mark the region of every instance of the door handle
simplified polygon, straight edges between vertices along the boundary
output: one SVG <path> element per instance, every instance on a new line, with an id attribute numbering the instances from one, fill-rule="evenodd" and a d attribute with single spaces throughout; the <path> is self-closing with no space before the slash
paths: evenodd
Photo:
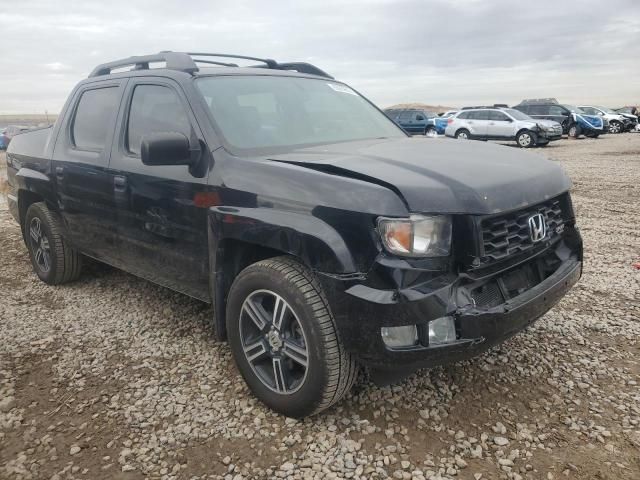
<path id="1" fill-rule="evenodd" d="M 127 185 L 127 181 L 126 177 L 118 175 L 114 177 L 114 190 L 118 192 L 122 192 L 126 191 Z"/>
<path id="2" fill-rule="evenodd" d="M 64 167 L 59 166 L 55 168 L 56 176 L 58 180 L 63 180 L 64 174 Z"/>

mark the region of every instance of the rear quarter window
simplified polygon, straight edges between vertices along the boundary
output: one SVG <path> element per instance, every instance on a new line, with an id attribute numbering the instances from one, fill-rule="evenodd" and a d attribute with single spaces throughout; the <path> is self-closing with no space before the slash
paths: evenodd
<path id="1" fill-rule="evenodd" d="M 97 151 L 104 149 L 108 132 L 113 126 L 120 96 L 118 86 L 87 90 L 82 93 L 75 112 L 71 128 L 71 137 L 72 143 L 77 149 Z"/>

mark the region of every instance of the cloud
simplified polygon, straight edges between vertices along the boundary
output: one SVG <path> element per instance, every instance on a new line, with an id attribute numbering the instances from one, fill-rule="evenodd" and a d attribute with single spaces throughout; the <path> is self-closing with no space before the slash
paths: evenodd
<path id="1" fill-rule="evenodd" d="M 383 107 L 396 102 L 417 101 L 454 105 L 494 102 L 514 103 L 525 97 L 553 96 L 569 103 L 591 102 L 615 106 L 640 100 L 637 84 L 640 50 L 640 2 L 633 0 L 538 1 L 525 3 L 508 0 L 350 0 L 245 2 L 155 0 L 95 2 L 80 0 L 24 0 L 1 12 L 3 63 L 0 79 L 0 112 L 58 111 L 75 83 L 86 76 L 96 64 L 128 56 L 170 50 L 228 52 L 288 60 L 309 61 L 345 81 Z"/>

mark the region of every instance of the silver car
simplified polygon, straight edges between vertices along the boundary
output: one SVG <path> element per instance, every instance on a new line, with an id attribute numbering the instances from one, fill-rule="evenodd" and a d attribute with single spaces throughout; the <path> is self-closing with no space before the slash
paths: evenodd
<path id="1" fill-rule="evenodd" d="M 517 110 L 509 108 L 483 107 L 464 109 L 448 119 L 448 124 L 445 130 L 446 136 L 462 139 L 493 140 L 515 140 L 520 147 L 525 148 L 536 146 L 546 146 L 549 142 L 562 138 L 562 126 L 557 122 L 549 120 L 536 120 Z"/>

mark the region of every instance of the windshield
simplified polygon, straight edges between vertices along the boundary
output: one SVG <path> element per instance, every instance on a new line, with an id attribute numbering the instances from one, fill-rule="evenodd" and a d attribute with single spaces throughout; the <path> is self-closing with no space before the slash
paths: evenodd
<path id="1" fill-rule="evenodd" d="M 585 114 L 586 112 L 575 106 L 565 104 L 564 107 L 574 113 Z"/>
<path id="2" fill-rule="evenodd" d="M 535 121 L 534 119 L 520 111 L 515 109 L 505 109 L 504 111 L 517 120 L 526 120 Z"/>
<path id="3" fill-rule="evenodd" d="M 283 149 L 366 139 L 406 136 L 395 124 L 363 98 L 346 85 L 331 81 L 295 77 L 265 76 L 235 76 L 203 77 L 196 81 L 226 142 L 232 147 L 245 150 L 268 149 Z"/>
<path id="4" fill-rule="evenodd" d="M 600 106 L 598 106 L 594 108 L 596 108 L 604 112 L 604 113 L 611 114 L 616 114 L 618 113 L 612 110 L 612 109 Z"/>

